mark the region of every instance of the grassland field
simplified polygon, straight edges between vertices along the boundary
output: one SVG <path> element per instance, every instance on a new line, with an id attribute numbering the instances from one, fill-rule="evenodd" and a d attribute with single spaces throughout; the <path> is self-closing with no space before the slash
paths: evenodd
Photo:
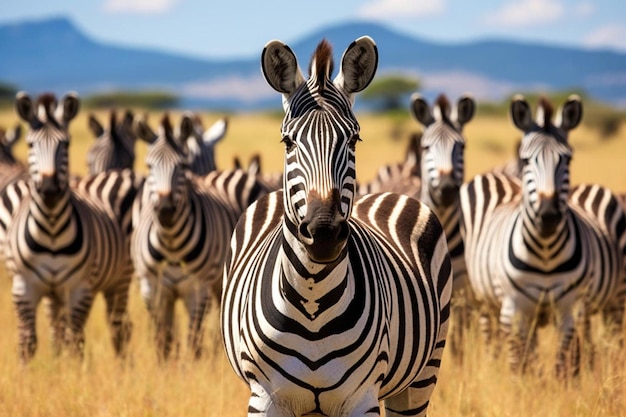
<path id="1" fill-rule="evenodd" d="M 246 416 L 249 391 L 244 384 L 235 377 L 222 351 L 217 324 L 218 314 L 215 309 L 208 318 L 205 358 L 192 362 L 185 352 L 186 319 L 181 306 L 177 306 L 179 346 L 178 357 L 163 365 L 158 364 L 152 340 L 152 329 L 136 284 L 131 288 L 130 313 L 134 326 L 129 358 L 123 362 L 115 358 L 104 319 L 104 302 L 98 297 L 86 328 L 85 358 L 81 363 L 65 356 L 55 357 L 51 350 L 47 320 L 41 307 L 38 313 L 39 348 L 33 362 L 25 369 L 18 364 L 16 320 L 10 294 L 10 279 L 0 266 L 0 416 L 50 417 L 63 416 L 118 417 L 186 416 Z M 577 380 L 565 385 L 553 378 L 552 372 L 556 335 L 550 327 L 540 331 L 539 359 L 536 371 L 522 376 L 511 375 L 502 357 L 495 359 L 485 352 L 476 330 L 472 329 L 465 342 L 462 366 L 446 351 L 430 410 L 429 416 L 494 417 L 540 416 L 545 417 L 626 417 L 626 349 L 605 333 L 601 323 L 594 320 L 593 335 L 599 349 L 594 368 L 585 367 Z M 611 140 L 601 140 L 598 132 L 583 125 L 571 132 L 570 141 L 575 151 L 571 167 L 572 183 L 597 182 L 613 188 L 616 192 L 626 192 L 626 125 Z M 279 143 L 280 116 L 265 114 L 229 114 L 228 136 L 217 146 L 217 166 L 224 168 L 232 167 L 234 155 L 246 160 L 255 153 L 261 153 L 265 172 L 282 170 L 283 145 Z M 408 133 L 421 129 L 413 119 L 399 121 L 381 115 L 358 114 L 363 142 L 357 145 L 357 174 L 360 181 L 370 180 L 382 164 L 403 160 Z M 466 178 L 512 159 L 519 134 L 507 118 L 480 116 L 480 108 L 477 117 L 466 126 Z M 87 169 L 85 156 L 94 139 L 87 127 L 87 111 L 83 110 L 71 125 L 71 172 L 83 175 Z M 0 127 L 8 128 L 19 122 L 14 111 L 0 111 Z M 139 144 L 136 170 L 144 172 L 145 144 Z M 219 113 L 202 114 L 206 128 L 224 114 Z M 25 161 L 26 148 L 22 140 L 15 148 L 16 157 Z M 107 124 L 108 112 L 100 111 L 95 113 L 103 125 Z M 150 113 L 150 125 L 156 128 L 160 113 Z M 172 119 L 177 123 L 180 114 L 172 113 Z"/>

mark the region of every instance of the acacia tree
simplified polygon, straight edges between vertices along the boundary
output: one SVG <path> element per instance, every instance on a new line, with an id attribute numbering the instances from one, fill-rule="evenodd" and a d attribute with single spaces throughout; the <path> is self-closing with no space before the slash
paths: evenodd
<path id="1" fill-rule="evenodd" d="M 403 109 L 406 107 L 405 98 L 413 92 L 421 87 L 418 79 L 402 75 L 392 74 L 376 78 L 361 94 L 361 99 L 365 101 L 369 101 L 373 103 L 381 110 L 385 111 Z"/>

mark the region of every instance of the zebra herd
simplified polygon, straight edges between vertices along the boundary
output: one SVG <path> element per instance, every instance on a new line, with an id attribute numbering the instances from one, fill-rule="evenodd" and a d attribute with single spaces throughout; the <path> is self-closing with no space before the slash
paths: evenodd
<path id="1" fill-rule="evenodd" d="M 378 67 L 378 48 L 367 35 L 348 45 L 335 78 L 331 44 L 322 40 L 312 55 L 306 79 L 292 50 L 279 40 L 266 43 L 261 56 L 261 70 L 267 83 L 282 96 L 284 116 L 280 131 L 285 150 L 284 171 L 277 177 L 263 178 L 257 168 L 217 170 L 213 148 L 225 136 L 228 120 L 223 118 L 206 130 L 197 114 L 184 113 L 176 126 L 165 114 L 154 132 L 145 118 L 111 111 L 108 128 L 91 115 L 88 126 L 97 139 L 87 156 L 89 174 L 80 178 L 69 173 L 69 125 L 79 111 L 79 98 L 72 92 L 59 100 L 47 93 L 35 100 L 19 92 L 14 103 L 18 116 L 27 123 L 28 167 L 21 166 L 11 155 L 11 146 L 20 135 L 18 128 L 1 135 L 0 253 L 12 278 L 12 295 L 18 319 L 20 359 L 26 364 L 36 351 L 35 315 L 38 303 L 45 298 L 55 351 L 67 348 L 81 356 L 84 343 L 84 326 L 96 294 L 103 293 L 115 353 L 124 357 L 133 327 L 127 309 L 129 288 L 134 275 L 154 324 L 158 358 L 167 360 L 172 348 L 175 301 L 181 299 L 189 315 L 188 346 L 196 358 L 202 354 L 203 322 L 210 308 L 219 308 L 224 349 L 235 373 L 251 388 L 248 415 L 379 415 L 382 400 L 386 415 L 425 416 L 448 338 L 454 357 L 463 355 L 464 331 L 475 310 L 486 343 L 505 347 L 511 368 L 521 371 L 531 364 L 537 341 L 536 324 L 554 323 L 560 335 L 555 372 L 564 379 L 579 373 L 582 346 L 593 348 L 590 318 L 598 313 L 621 341 L 626 297 L 626 216 L 621 197 L 597 184 L 570 185 L 571 146 L 567 134 L 582 121 L 582 102 L 572 95 L 557 112 L 545 98 L 540 101 L 534 119 L 527 100 L 517 95 L 511 103 L 510 118 L 523 135 L 513 169 L 496 168 L 466 181 L 464 169 L 465 126 L 476 114 L 476 103 L 468 94 L 451 103 L 443 94 L 430 106 L 420 94 L 411 96 L 410 113 L 424 127 L 409 148 L 405 162 L 381 168 L 372 183 L 356 184 L 355 150 L 361 140 L 360 127 L 353 110 L 354 96 L 370 84 Z M 145 177 L 134 172 L 136 140 L 148 142 Z"/>

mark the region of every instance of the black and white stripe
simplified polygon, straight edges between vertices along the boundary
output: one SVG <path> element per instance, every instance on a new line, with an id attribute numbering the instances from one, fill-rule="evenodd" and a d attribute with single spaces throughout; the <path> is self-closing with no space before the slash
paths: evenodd
<path id="1" fill-rule="evenodd" d="M 9 184 L 18 180 L 27 178 L 27 169 L 23 163 L 16 159 L 13 153 L 13 148 L 20 138 L 23 130 L 19 124 L 9 130 L 0 129 L 0 190 L 4 189 Z"/>
<path id="2" fill-rule="evenodd" d="M 180 143 L 185 147 L 188 154 L 190 168 L 196 175 L 203 176 L 218 169 L 216 165 L 215 146 L 225 137 L 228 126 L 228 119 L 225 117 L 218 120 L 205 130 L 201 119 L 197 114 L 189 113 L 184 114 L 193 121 L 193 129 L 191 135 L 185 138 L 179 138 Z"/>
<path id="3" fill-rule="evenodd" d="M 133 169 L 135 160 L 135 145 L 136 139 L 133 129 L 133 113 L 130 111 L 126 111 L 121 122 L 117 119 L 117 112 L 111 109 L 109 121 L 109 128 L 105 129 L 93 114 L 89 115 L 88 124 L 91 131 L 96 139 L 96 141 L 90 148 L 87 155 L 89 174 L 94 175 L 114 169 Z"/>
<path id="4" fill-rule="evenodd" d="M 352 110 L 353 94 L 365 88 L 374 76 L 378 57 L 376 45 L 368 36 L 355 40 L 343 54 L 340 72 L 332 82 L 332 49 L 326 41 L 321 42 L 312 58 L 310 79 L 305 82 L 292 49 L 277 40 L 267 44 L 262 55 L 262 69 L 267 82 L 282 95 L 286 114 L 281 129 L 286 150 L 284 188 L 260 199 L 243 214 L 231 240 L 231 254 L 225 268 L 221 323 L 226 352 L 237 375 L 248 384 L 252 392 L 248 408 L 248 415 L 380 415 L 379 401 L 385 400 L 386 415 L 424 416 L 435 384 L 446 337 L 452 281 L 450 262 L 442 227 L 430 209 L 416 200 L 397 194 L 378 194 L 355 198 L 355 147 L 359 139 L 359 125 Z"/>
<path id="5" fill-rule="evenodd" d="M 48 298 L 48 312 L 51 320 L 53 341 L 57 349 L 67 343 L 76 353 L 81 354 L 84 341 L 83 329 L 96 293 L 102 291 L 106 300 L 108 324 L 111 328 L 114 347 L 117 353 L 123 353 L 130 334 L 130 325 L 126 314 L 128 290 L 131 279 L 129 254 L 125 252 L 124 235 L 118 224 L 96 203 L 87 196 L 69 187 L 69 142 L 68 125 L 78 112 L 79 98 L 73 93 L 66 95 L 58 106 L 54 95 L 42 95 L 35 105 L 26 93 L 17 93 L 16 109 L 21 118 L 30 124 L 30 130 L 26 138 L 28 145 L 29 179 L 9 185 L 3 193 L 0 206 L 2 229 L 6 231 L 4 247 L 7 268 L 13 279 L 12 294 L 18 317 L 20 357 L 26 363 L 35 353 L 37 341 L 35 320 L 37 306 L 42 298 Z"/>
<path id="6" fill-rule="evenodd" d="M 189 348 L 197 358 L 201 354 L 203 321 L 212 301 L 220 301 L 223 267 L 228 249 L 228 243 L 236 222 L 243 209 L 233 207 L 227 197 L 229 184 L 234 190 L 249 189 L 239 183 L 245 183 L 246 177 L 216 179 L 217 187 L 223 186 L 218 193 L 190 170 L 188 162 L 189 156 L 174 134 L 169 118 L 165 114 L 157 136 L 144 121 L 138 121 L 137 128 L 139 136 L 151 143 L 146 158 L 149 172 L 137 199 L 133 211 L 132 258 L 140 283 L 142 296 L 155 321 L 158 354 L 163 360 L 169 356 L 173 339 L 174 303 L 178 298 L 183 301 L 189 316 Z M 189 116 L 183 116 L 180 127 L 180 138 L 186 140 L 193 130 L 193 121 Z"/>
<path id="7" fill-rule="evenodd" d="M 554 319 L 560 334 L 557 368 L 558 375 L 577 373 L 579 365 L 579 345 L 574 331 L 580 305 L 585 316 L 602 311 L 621 327 L 624 305 L 625 215 L 616 197 L 606 187 L 582 185 L 571 189 L 569 169 L 572 151 L 567 138 L 569 131 L 578 125 L 582 114 L 582 104 L 577 96 L 571 96 L 563 106 L 555 122 L 551 122 L 552 108 L 543 98 L 537 110 L 537 119 L 533 123 L 529 105 L 520 95 L 512 101 L 511 116 L 516 126 L 524 133 L 519 152 L 522 169 L 522 180 L 494 172 L 479 175 L 460 189 L 468 272 L 473 291 L 482 308 L 482 323 L 486 331 L 490 313 L 499 318 L 500 328 L 508 338 L 509 360 L 514 369 L 522 369 L 526 358 L 524 347 L 533 348 L 535 343 L 534 323 L 543 325 L 550 316 Z"/>

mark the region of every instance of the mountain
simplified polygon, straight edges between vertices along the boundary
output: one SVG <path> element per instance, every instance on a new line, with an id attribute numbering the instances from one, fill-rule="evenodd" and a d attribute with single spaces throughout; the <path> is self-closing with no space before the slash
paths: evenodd
<path id="1" fill-rule="evenodd" d="M 0 80 L 31 92 L 52 91 L 58 94 L 73 89 L 84 95 L 106 90 L 159 88 L 173 91 L 182 96 L 184 105 L 193 107 L 254 108 L 279 105 L 280 100 L 262 78 L 259 68 L 259 56 L 235 60 L 216 60 L 192 58 L 170 52 L 110 45 L 92 39 L 79 30 L 70 20 L 62 18 L 0 25 L 0 54 L 3 64 L 0 68 Z M 451 44 L 422 40 L 390 29 L 378 24 L 353 22 L 322 28 L 295 41 L 286 39 L 298 57 L 302 68 L 307 68 L 310 55 L 319 41 L 326 37 L 335 48 L 336 60 L 351 41 L 363 35 L 369 35 L 377 42 L 380 55 L 378 73 L 400 72 L 419 76 L 426 95 L 444 92 L 451 96 L 471 91 L 477 98 L 499 99 L 514 92 L 531 90 L 584 89 L 591 97 L 616 104 L 626 105 L 626 54 L 607 51 L 590 50 L 498 40 Z"/>

